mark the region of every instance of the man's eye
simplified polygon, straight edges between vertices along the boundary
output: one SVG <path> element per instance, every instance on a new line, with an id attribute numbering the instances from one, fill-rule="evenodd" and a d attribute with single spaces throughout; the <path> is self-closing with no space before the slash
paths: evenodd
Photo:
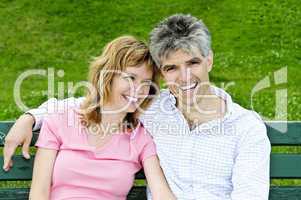
<path id="1" fill-rule="evenodd" d="M 200 64 L 200 62 L 196 61 L 194 61 L 189 63 L 191 64 L 189 65 L 193 65 Z"/>
<path id="2" fill-rule="evenodd" d="M 175 69 L 175 67 L 168 67 L 164 70 L 168 72 L 169 71 L 171 71 Z"/>

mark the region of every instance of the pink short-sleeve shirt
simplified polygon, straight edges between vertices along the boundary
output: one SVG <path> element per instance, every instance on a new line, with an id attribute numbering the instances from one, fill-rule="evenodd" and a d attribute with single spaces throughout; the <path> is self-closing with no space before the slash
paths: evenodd
<path id="1" fill-rule="evenodd" d="M 99 149 L 88 144 L 87 133 L 87 129 L 79 123 L 79 117 L 75 108 L 70 108 L 64 113 L 58 113 L 52 114 L 44 120 L 36 146 L 40 148 L 54 149 L 59 151 L 54 165 L 50 197 L 51 200 L 76 200 L 80 199 L 91 200 L 124 200 L 132 186 L 134 181 L 135 174 L 143 167 L 143 163 L 146 158 L 156 155 L 156 149 L 152 138 L 141 123 L 131 132 L 116 133 L 106 144 Z"/>

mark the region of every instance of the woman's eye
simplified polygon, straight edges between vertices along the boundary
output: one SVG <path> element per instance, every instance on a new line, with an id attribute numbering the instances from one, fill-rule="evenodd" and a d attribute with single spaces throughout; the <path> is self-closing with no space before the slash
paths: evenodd
<path id="1" fill-rule="evenodd" d="M 152 84 L 152 82 L 145 82 L 143 85 L 146 87 L 150 87 Z"/>
<path id="2" fill-rule="evenodd" d="M 123 78 L 126 78 L 124 79 L 131 80 L 135 80 L 135 77 L 131 76 L 127 76 Z"/>

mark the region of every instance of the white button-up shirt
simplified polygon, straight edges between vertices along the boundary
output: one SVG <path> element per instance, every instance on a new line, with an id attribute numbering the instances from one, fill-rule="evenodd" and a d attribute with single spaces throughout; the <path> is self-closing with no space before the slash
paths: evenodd
<path id="1" fill-rule="evenodd" d="M 152 135 L 157 147 L 157 151 L 161 166 L 171 189 L 178 199 L 185 200 L 267 200 L 269 191 L 269 169 L 271 145 L 266 133 L 266 128 L 263 122 L 260 118 L 257 113 L 243 108 L 232 101 L 230 95 L 221 89 L 215 87 L 211 87 L 212 91 L 216 95 L 225 100 L 227 112 L 223 118 L 210 121 L 202 124 L 191 130 L 186 120 L 183 115 L 177 108 L 175 104 L 176 100 L 169 90 L 162 90 L 160 94 L 147 110 L 140 118 L 145 127 Z M 52 109 L 54 105 L 59 109 L 63 109 L 70 106 L 79 106 L 84 97 L 61 100 L 51 99 L 41 105 L 39 108 L 28 111 L 36 118 L 35 130 L 40 128 L 44 116 Z M 148 199 L 152 198 L 148 191 Z"/>

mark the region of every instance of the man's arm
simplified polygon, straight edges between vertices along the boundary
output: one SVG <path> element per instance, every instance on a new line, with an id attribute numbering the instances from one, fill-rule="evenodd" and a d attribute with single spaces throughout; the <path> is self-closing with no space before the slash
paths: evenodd
<path id="1" fill-rule="evenodd" d="M 22 114 L 16 121 L 9 131 L 9 132 L 5 138 L 3 153 L 4 160 L 3 167 L 4 170 L 7 171 L 12 167 L 13 163 L 12 159 L 11 159 L 17 147 L 22 144 L 22 153 L 24 158 L 29 159 L 30 157 L 29 153 L 29 149 L 32 138 L 32 126 L 34 123 L 34 118 L 30 115 L 26 114 Z"/>
<path id="2" fill-rule="evenodd" d="M 61 100 L 59 100 L 55 98 L 52 98 L 40 105 L 38 108 L 32 109 L 26 112 L 26 113 L 31 114 L 34 118 L 35 124 L 34 122 L 33 130 L 35 131 L 40 129 L 44 118 L 46 116 L 49 114 L 56 112 L 63 112 L 67 110 L 68 108 L 73 107 L 79 107 L 82 102 L 83 102 L 84 98 L 85 97 L 76 98 L 72 97 Z"/>
<path id="3" fill-rule="evenodd" d="M 270 162 L 270 158 L 271 146 L 269 140 L 267 136 L 266 128 L 262 121 L 253 126 L 249 128 L 247 133 L 238 146 L 238 151 L 237 155 L 235 159 L 235 163 L 232 176 L 233 190 L 231 195 L 231 199 L 234 200 L 248 199 L 251 200 L 268 200 L 270 176 L 269 177 Z"/>
<path id="4" fill-rule="evenodd" d="M 29 159 L 30 157 L 29 153 L 29 149 L 32 138 L 32 129 L 36 130 L 40 129 L 44 118 L 49 114 L 56 112 L 62 112 L 70 107 L 79 107 L 84 99 L 84 97 L 77 98 L 71 97 L 63 100 L 59 100 L 52 98 L 42 104 L 37 108 L 27 111 L 25 114 L 21 115 L 12 127 L 5 138 L 3 153 L 4 160 L 3 167 L 4 170 L 7 171 L 13 166 L 12 157 L 14 155 L 16 148 L 20 145 L 22 145 L 22 153 L 24 158 Z"/>

